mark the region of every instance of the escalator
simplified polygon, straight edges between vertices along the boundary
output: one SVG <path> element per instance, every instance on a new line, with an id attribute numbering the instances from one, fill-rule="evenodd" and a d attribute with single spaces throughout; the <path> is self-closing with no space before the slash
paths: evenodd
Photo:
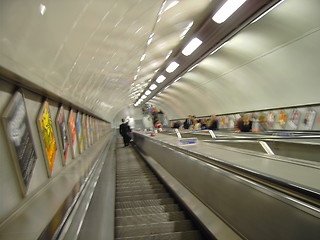
<path id="1" fill-rule="evenodd" d="M 194 240 L 206 239 L 205 237 L 181 207 L 170 194 L 166 188 L 139 155 L 135 151 L 131 146 L 126 148 L 118 147 L 116 153 L 116 189 L 115 224 L 115 239 L 141 239 L 145 240 L 150 239 L 154 240 L 159 239 L 164 240 L 168 239 L 173 240 L 177 239 Z"/>

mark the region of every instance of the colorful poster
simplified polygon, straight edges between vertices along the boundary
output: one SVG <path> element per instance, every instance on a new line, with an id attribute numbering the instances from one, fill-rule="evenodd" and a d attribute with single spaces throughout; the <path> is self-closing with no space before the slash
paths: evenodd
<path id="1" fill-rule="evenodd" d="M 71 148 L 72 156 L 74 159 L 76 155 L 75 150 L 76 133 L 76 129 L 74 117 L 73 113 L 73 109 L 70 109 L 68 121 L 69 130 L 71 142 Z"/>
<path id="2" fill-rule="evenodd" d="M 12 156 L 13 157 L 19 180 L 20 185 L 22 189 L 24 196 L 28 189 L 37 158 L 37 157 L 29 123 L 25 101 L 22 92 L 17 91 L 12 98 L 9 103 L 3 114 L 2 118 Z"/>
<path id="3" fill-rule="evenodd" d="M 308 110 L 304 117 L 303 121 L 304 127 L 305 125 L 307 129 L 310 130 L 312 129 L 316 115 L 316 111 L 312 110 Z"/>
<path id="4" fill-rule="evenodd" d="M 293 109 L 291 113 L 290 114 L 288 123 L 291 128 L 293 129 L 297 129 L 299 121 L 300 113 L 297 109 Z"/>
<path id="5" fill-rule="evenodd" d="M 69 144 L 68 131 L 68 127 L 67 129 L 64 113 L 64 109 L 62 105 L 59 110 L 56 118 L 56 122 L 57 126 L 60 146 L 63 159 L 63 165 L 66 165 L 67 157 L 69 149 Z"/>
<path id="6" fill-rule="evenodd" d="M 83 151 L 83 139 L 82 135 L 81 120 L 81 116 L 80 112 L 77 112 L 76 117 L 76 126 L 77 138 L 79 149 L 79 150 L 80 155 Z"/>
<path id="7" fill-rule="evenodd" d="M 278 114 L 279 114 L 278 117 L 278 124 L 282 127 L 284 127 L 286 123 L 287 117 L 287 115 L 285 111 L 284 110 L 280 110 Z"/>
<path id="8" fill-rule="evenodd" d="M 271 112 L 267 113 L 267 126 L 268 128 L 272 128 L 274 124 L 275 120 L 275 115 L 274 113 L 270 111 Z"/>
<path id="9" fill-rule="evenodd" d="M 83 114 L 82 117 L 82 130 L 83 146 L 83 147 L 85 151 L 88 147 L 87 129 L 86 122 L 86 116 L 88 115 Z"/>
<path id="10" fill-rule="evenodd" d="M 38 117 L 38 121 L 37 122 L 40 134 L 41 143 L 43 148 L 45 158 L 48 172 L 48 175 L 51 176 L 52 174 L 55 158 L 57 149 L 56 142 L 54 135 L 52 120 L 50 113 L 49 105 L 48 100 L 45 100 L 45 101 L 42 106 Z"/>

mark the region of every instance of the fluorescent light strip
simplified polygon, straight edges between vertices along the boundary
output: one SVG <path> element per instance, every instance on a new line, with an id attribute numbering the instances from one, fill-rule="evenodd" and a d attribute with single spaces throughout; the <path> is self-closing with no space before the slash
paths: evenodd
<path id="1" fill-rule="evenodd" d="M 201 40 L 197 38 L 193 38 L 186 47 L 182 50 L 182 54 L 186 56 L 188 56 L 192 54 L 202 43 L 202 41 Z"/>
<path id="2" fill-rule="evenodd" d="M 180 65 L 176 62 L 174 61 L 170 63 L 170 64 L 166 69 L 167 72 L 170 73 L 174 72 L 179 66 Z"/>
<path id="3" fill-rule="evenodd" d="M 153 90 L 157 88 L 157 85 L 156 84 L 152 84 L 149 88 L 151 90 Z"/>
<path id="4" fill-rule="evenodd" d="M 231 16 L 246 0 L 228 0 L 215 14 L 212 18 L 212 20 L 219 24 L 223 22 Z"/>
<path id="5" fill-rule="evenodd" d="M 157 84 L 158 83 L 162 83 L 166 78 L 165 76 L 161 75 L 156 79 Z"/>
<path id="6" fill-rule="evenodd" d="M 148 89 L 145 93 L 145 95 L 150 95 L 151 93 L 150 89 L 149 91 Z"/>
<path id="7" fill-rule="evenodd" d="M 148 97 L 146 95 L 142 95 L 140 99 L 144 100 L 144 99 Z"/>

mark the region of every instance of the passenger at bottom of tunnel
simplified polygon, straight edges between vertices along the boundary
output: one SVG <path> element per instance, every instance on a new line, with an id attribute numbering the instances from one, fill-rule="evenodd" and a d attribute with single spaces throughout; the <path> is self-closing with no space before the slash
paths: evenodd
<path id="1" fill-rule="evenodd" d="M 126 119 L 122 119 L 122 123 L 119 128 L 120 134 L 123 137 L 124 147 L 129 146 L 129 144 L 132 138 L 131 135 L 131 129 L 128 123 L 129 122 L 124 120 Z"/>

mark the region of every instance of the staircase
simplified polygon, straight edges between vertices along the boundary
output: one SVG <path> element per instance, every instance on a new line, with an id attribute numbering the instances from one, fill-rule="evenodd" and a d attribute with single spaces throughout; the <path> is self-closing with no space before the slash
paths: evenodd
<path id="1" fill-rule="evenodd" d="M 117 163 L 116 186 L 115 239 L 120 240 L 128 240 L 132 239 L 139 240 L 176 240 L 180 239 L 187 240 L 196 240 L 205 239 L 195 227 L 193 223 L 170 195 L 166 189 L 160 182 L 144 161 L 139 157 L 133 148 L 129 147 L 119 147 L 117 150 Z"/>

